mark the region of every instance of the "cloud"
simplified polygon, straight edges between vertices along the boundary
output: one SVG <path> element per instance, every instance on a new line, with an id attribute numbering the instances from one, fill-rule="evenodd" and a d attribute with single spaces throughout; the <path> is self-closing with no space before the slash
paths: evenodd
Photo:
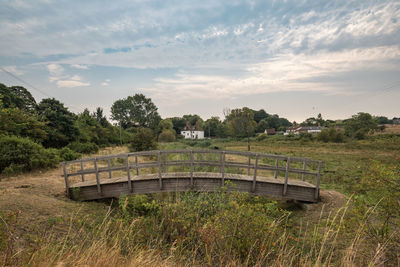
<path id="1" fill-rule="evenodd" d="M 16 67 L 18 66 L 5 66 L 4 69 L 9 72 L 14 74 L 15 75 L 20 76 L 24 74 L 24 71 L 23 71 L 18 68 Z"/>
<path id="2" fill-rule="evenodd" d="M 101 86 L 109 86 L 109 82 L 112 81 L 110 79 L 106 79 L 105 81 L 101 83 Z"/>
<path id="3" fill-rule="evenodd" d="M 63 74 L 64 70 L 64 69 L 61 65 L 57 64 L 48 64 L 47 67 L 48 70 L 52 76 L 59 76 Z"/>
<path id="4" fill-rule="evenodd" d="M 88 69 L 89 67 L 87 65 L 73 64 L 71 66 L 72 68 L 81 69 Z"/>
<path id="5" fill-rule="evenodd" d="M 77 80 L 58 80 L 56 83 L 58 87 L 63 87 L 70 88 L 77 87 L 90 86 L 90 83 L 86 82 L 84 82 Z"/>

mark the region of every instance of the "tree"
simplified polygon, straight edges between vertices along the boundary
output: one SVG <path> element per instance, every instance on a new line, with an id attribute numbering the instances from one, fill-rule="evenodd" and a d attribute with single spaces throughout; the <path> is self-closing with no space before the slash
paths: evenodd
<path id="1" fill-rule="evenodd" d="M 173 128 L 177 134 L 180 134 L 182 129 L 186 126 L 186 120 L 184 118 L 178 117 L 175 117 L 171 118 L 171 120 L 173 124 Z"/>
<path id="2" fill-rule="evenodd" d="M 227 118 L 228 122 L 227 122 L 229 134 L 233 137 L 242 137 L 247 136 L 248 144 L 248 149 L 250 152 L 250 136 L 254 134 L 255 126 L 256 128 L 256 123 L 253 118 L 254 118 L 254 114 L 252 110 L 246 107 L 243 107 L 245 108 L 231 110 L 231 112 L 228 116 Z"/>
<path id="3" fill-rule="evenodd" d="M 183 118 L 185 121 L 185 126 L 187 121 L 188 123 L 189 121 L 190 125 L 198 125 L 202 130 L 204 127 L 204 122 L 200 116 L 195 114 L 194 115 L 188 114 L 190 115 L 184 115 Z"/>
<path id="4" fill-rule="evenodd" d="M 171 119 L 163 119 L 165 120 L 161 120 L 159 126 L 161 129 L 162 130 L 166 129 L 168 130 L 172 130 L 173 128 L 173 124 Z"/>
<path id="5" fill-rule="evenodd" d="M 125 128 L 132 127 L 145 127 L 150 128 L 154 130 L 157 128 L 161 118 L 157 111 L 157 108 L 150 98 L 146 98 L 143 94 L 136 94 L 133 96 L 128 96 L 127 98 L 115 101 L 111 108 L 112 119 L 118 121 L 121 127 Z"/>
<path id="6" fill-rule="evenodd" d="M 255 119 L 256 123 L 258 123 L 262 120 L 267 118 L 269 115 L 264 109 L 260 109 L 260 110 L 254 112 L 254 121 Z"/>
<path id="7" fill-rule="evenodd" d="M 37 107 L 38 117 L 39 115 L 39 120 L 46 123 L 46 128 L 45 128 L 48 137 L 44 140 L 43 145 L 46 147 L 55 147 L 57 148 L 65 146 L 70 142 L 77 140 L 79 133 L 77 128 L 74 123 L 76 119 L 76 115 L 72 113 L 59 101 L 53 98 L 48 98 L 41 101 Z"/>
<path id="8" fill-rule="evenodd" d="M 219 118 L 220 117 L 211 117 L 211 118 L 205 121 L 204 126 L 205 136 L 211 137 L 215 137 L 217 136 L 218 126 L 222 123 Z"/>
<path id="9" fill-rule="evenodd" d="M 139 128 L 138 128 L 136 133 L 133 136 L 129 146 L 130 151 L 144 151 L 156 149 L 157 145 L 154 138 L 152 129 L 146 128 L 141 127 Z"/>
<path id="10" fill-rule="evenodd" d="M 16 86 L 8 87 L 3 84 L 0 83 L 0 95 L 2 99 L 4 109 L 5 108 L 17 108 L 22 110 L 26 112 L 33 112 L 35 109 L 37 105 L 35 100 L 29 91 L 25 88 L 20 86 Z"/>
<path id="11" fill-rule="evenodd" d="M 345 123 L 345 134 L 348 136 L 358 139 L 364 139 L 367 134 L 377 129 L 378 127 L 376 120 L 368 113 L 359 112 L 358 114 L 352 116 L 352 118 L 347 120 Z"/>
<path id="12" fill-rule="evenodd" d="M 261 133 L 263 133 L 266 129 L 270 128 L 268 123 L 266 119 L 262 119 L 264 120 L 259 121 L 258 126 L 257 124 L 256 132 Z"/>

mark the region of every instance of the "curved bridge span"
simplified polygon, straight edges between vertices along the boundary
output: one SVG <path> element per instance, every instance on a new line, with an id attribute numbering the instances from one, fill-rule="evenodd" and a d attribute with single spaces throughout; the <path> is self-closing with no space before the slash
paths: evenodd
<path id="1" fill-rule="evenodd" d="M 180 192 L 188 190 L 213 192 L 220 190 L 221 186 L 227 186 L 233 190 L 252 193 L 252 194 L 311 202 L 317 202 L 319 198 L 319 187 L 321 174 L 322 162 L 304 158 L 250 152 L 207 150 L 166 150 L 164 151 L 148 151 L 88 158 L 62 163 L 67 195 L 71 198 L 77 200 L 91 200 L 116 197 L 123 195 L 168 192 Z"/>

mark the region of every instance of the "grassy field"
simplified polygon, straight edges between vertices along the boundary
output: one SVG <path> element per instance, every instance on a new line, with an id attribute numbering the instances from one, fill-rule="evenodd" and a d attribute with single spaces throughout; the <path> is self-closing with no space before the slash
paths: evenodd
<path id="1" fill-rule="evenodd" d="M 263 266 L 284 266 L 377 265 L 398 266 L 400 262 L 400 190 L 399 186 L 400 137 L 396 135 L 378 135 L 365 140 L 342 143 L 324 143 L 280 137 L 272 137 L 260 142 L 252 141 L 252 151 L 305 157 L 325 161 L 322 181 L 321 203 L 309 205 L 301 205 L 251 196 L 247 194 L 221 192 L 210 194 L 188 193 L 127 197 L 107 202 L 73 202 L 64 196 L 64 183 L 60 169 L 25 174 L 14 177 L 3 177 L 0 182 L 0 262 L 4 265 L 53 266 Z M 160 144 L 160 149 L 193 148 L 202 148 L 236 150 L 247 150 L 247 142 L 226 140 L 198 141 Z M 102 150 L 100 154 L 107 154 L 124 152 L 124 147 Z"/>

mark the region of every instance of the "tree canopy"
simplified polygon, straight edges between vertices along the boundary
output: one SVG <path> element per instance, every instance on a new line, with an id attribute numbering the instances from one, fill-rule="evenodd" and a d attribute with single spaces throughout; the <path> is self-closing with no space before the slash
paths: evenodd
<path id="1" fill-rule="evenodd" d="M 139 127 L 147 127 L 152 129 L 156 129 L 161 119 L 160 115 L 158 113 L 157 108 L 150 98 L 145 97 L 143 94 L 136 94 L 126 98 L 115 101 L 111 108 L 112 119 L 118 121 L 121 127 L 125 128 L 138 126 Z"/>

